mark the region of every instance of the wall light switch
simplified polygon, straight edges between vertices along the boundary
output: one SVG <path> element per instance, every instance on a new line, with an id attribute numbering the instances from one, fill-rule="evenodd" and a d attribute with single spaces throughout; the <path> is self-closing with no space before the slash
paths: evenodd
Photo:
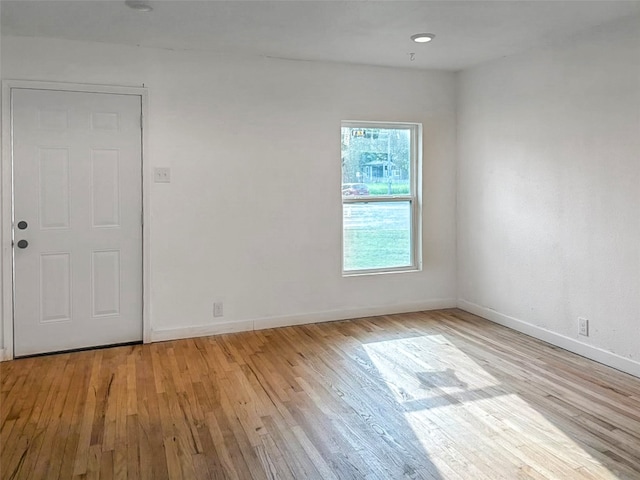
<path id="1" fill-rule="evenodd" d="M 158 167 L 154 169 L 154 182 L 157 183 L 170 183 L 170 168 L 164 167 Z"/>

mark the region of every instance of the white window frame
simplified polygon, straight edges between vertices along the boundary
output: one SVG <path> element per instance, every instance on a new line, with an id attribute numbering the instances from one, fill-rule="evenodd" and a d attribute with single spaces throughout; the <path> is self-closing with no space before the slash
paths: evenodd
<path id="1" fill-rule="evenodd" d="M 352 121 L 341 121 L 341 133 L 343 128 L 384 129 L 390 129 L 407 128 L 410 133 L 410 193 L 406 195 L 385 195 L 346 197 L 342 196 L 342 186 L 341 191 L 343 216 L 342 231 L 342 277 L 404 272 L 414 272 L 422 270 L 422 209 L 421 205 L 422 193 L 422 125 L 418 123 L 396 122 Z M 411 213 L 411 262 L 409 266 L 351 270 L 344 270 L 344 205 L 360 203 L 379 203 L 399 202 L 409 202 Z M 341 173 L 341 186 L 343 177 Z"/>

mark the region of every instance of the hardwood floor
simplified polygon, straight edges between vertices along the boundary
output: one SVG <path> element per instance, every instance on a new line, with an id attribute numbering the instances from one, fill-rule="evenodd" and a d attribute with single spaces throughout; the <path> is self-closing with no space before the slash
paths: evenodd
<path id="1" fill-rule="evenodd" d="M 319 324 L 15 360 L 0 364 L 1 382 L 0 478 L 5 479 L 147 478 L 152 479 L 403 479 L 640 479 L 640 380 L 535 340 L 459 310 L 446 310 Z"/>

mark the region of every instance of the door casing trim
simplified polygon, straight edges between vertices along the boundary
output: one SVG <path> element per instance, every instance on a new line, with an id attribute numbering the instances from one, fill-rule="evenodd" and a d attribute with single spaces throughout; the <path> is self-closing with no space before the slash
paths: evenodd
<path id="1" fill-rule="evenodd" d="M 149 197 L 152 175 L 148 154 L 148 127 L 146 122 L 148 109 L 148 89 L 143 86 L 120 86 L 25 80 L 2 80 L 2 133 L 2 163 L 0 173 L 1 224 L 0 228 L 1 242 L 1 252 L 0 257 L 2 269 L 0 287 L 2 291 L 0 310 L 3 336 L 0 351 L 4 350 L 4 356 L 0 355 L 0 361 L 14 359 L 14 289 L 12 245 L 13 195 L 12 107 L 11 95 L 13 89 L 28 89 L 73 92 L 113 94 L 139 96 L 141 100 L 142 118 L 141 132 L 142 198 L 143 223 L 142 228 L 142 302 L 143 342 L 148 344 L 151 340 L 150 294 L 150 201 Z"/>

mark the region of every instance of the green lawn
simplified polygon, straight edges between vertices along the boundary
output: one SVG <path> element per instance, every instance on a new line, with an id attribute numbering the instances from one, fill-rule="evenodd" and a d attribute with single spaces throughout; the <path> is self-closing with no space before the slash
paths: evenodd
<path id="1" fill-rule="evenodd" d="M 370 183 L 365 185 L 367 185 L 370 195 L 388 195 L 388 183 Z M 409 184 L 391 184 L 391 194 L 394 195 L 409 194 Z"/>
<path id="2" fill-rule="evenodd" d="M 410 229 L 394 229 L 384 230 L 370 228 L 366 229 L 344 229 L 344 271 L 352 270 L 407 266 L 411 264 L 410 253 Z"/>

